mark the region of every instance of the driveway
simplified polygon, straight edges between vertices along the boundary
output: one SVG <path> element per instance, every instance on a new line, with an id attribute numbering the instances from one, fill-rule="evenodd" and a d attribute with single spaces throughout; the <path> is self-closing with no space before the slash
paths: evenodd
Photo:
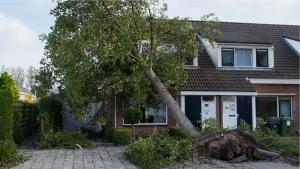
<path id="1" fill-rule="evenodd" d="M 12 169 L 136 169 L 138 168 L 124 159 L 122 155 L 125 147 L 108 146 L 102 146 L 93 149 L 75 150 L 55 149 L 57 150 L 21 150 L 24 156 L 28 158 L 28 160 L 18 166 L 17 166 Z M 184 168 L 193 169 L 210 169 L 214 168 L 231 169 L 298 169 L 298 167 L 285 163 L 281 161 L 263 162 L 249 162 L 233 164 L 216 160 L 204 160 L 207 162 L 193 162 L 193 163 L 177 164 L 169 168 L 174 169 Z"/>
<path id="2" fill-rule="evenodd" d="M 110 147 L 98 147 L 93 149 L 73 150 L 58 149 L 46 150 L 21 150 L 24 156 L 28 158 L 28 160 L 18 166 L 17 166 L 12 169 L 138 169 L 134 165 L 130 163 L 122 157 L 123 152 L 125 147 L 108 146 Z"/>

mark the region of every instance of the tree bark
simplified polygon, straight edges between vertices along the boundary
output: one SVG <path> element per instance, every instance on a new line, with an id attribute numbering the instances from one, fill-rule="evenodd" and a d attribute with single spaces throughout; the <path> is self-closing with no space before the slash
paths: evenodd
<path id="1" fill-rule="evenodd" d="M 160 95 L 160 97 L 166 106 L 167 106 L 171 113 L 175 118 L 178 123 L 184 130 L 192 135 L 197 136 L 201 135 L 200 134 L 193 125 L 190 121 L 184 114 L 178 104 L 175 100 L 171 95 L 167 89 L 152 69 L 151 67 L 147 72 L 147 76 L 156 90 L 157 90 Z"/>

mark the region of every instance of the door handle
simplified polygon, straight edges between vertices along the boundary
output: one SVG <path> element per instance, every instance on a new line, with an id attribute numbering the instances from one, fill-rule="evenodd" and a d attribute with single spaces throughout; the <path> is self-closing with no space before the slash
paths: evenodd
<path id="1" fill-rule="evenodd" d="M 229 117 L 235 117 L 237 115 L 229 115 Z"/>

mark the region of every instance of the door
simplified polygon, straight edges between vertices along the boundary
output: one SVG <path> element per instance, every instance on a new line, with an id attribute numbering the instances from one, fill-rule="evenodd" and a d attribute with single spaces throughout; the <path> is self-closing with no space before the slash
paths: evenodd
<path id="1" fill-rule="evenodd" d="M 234 96 L 223 96 L 223 128 L 232 129 L 237 128 L 237 114 L 236 97 Z"/>
<path id="2" fill-rule="evenodd" d="M 212 118 L 216 119 L 216 104 L 215 97 L 213 96 L 202 96 L 202 111 L 201 116 L 202 122 L 207 119 Z"/>
<path id="3" fill-rule="evenodd" d="M 238 119 L 238 123 L 241 119 L 243 120 L 251 126 L 252 126 L 252 97 L 250 96 L 237 96 L 237 107 Z"/>
<path id="4" fill-rule="evenodd" d="M 282 117 L 291 117 L 291 99 L 287 97 L 286 98 L 284 97 L 282 98 L 280 98 L 279 101 L 279 116 Z"/>
<path id="5" fill-rule="evenodd" d="M 199 127 L 198 123 L 201 119 L 201 96 L 185 96 L 185 114 L 187 117 L 195 127 Z"/>

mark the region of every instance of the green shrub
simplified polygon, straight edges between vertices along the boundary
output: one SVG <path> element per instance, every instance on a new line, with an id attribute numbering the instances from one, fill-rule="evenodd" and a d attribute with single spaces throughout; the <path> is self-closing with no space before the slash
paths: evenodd
<path id="1" fill-rule="evenodd" d="M 267 129 L 265 132 L 256 130 L 256 131 L 251 132 L 251 135 L 255 137 L 257 140 L 259 142 L 269 148 L 272 149 L 280 151 L 286 154 L 294 156 L 299 157 L 300 148 L 299 141 L 296 140 L 290 137 L 281 137 L 274 131 L 270 129 Z"/>
<path id="2" fill-rule="evenodd" d="M 13 102 L 13 98 L 10 92 L 8 91 L 0 90 L 0 140 L 3 140 L 12 139 L 12 129 L 13 125 L 12 116 L 13 115 L 12 110 Z"/>
<path id="3" fill-rule="evenodd" d="M 114 141 L 113 140 L 113 133 L 114 129 L 116 128 L 111 125 L 106 125 L 104 126 L 103 127 L 104 139 L 110 142 Z"/>
<path id="4" fill-rule="evenodd" d="M 87 135 L 83 133 L 80 131 L 60 132 L 49 131 L 43 134 L 42 134 L 37 143 L 37 148 L 42 149 L 61 148 L 69 148 L 74 149 L 78 148 L 77 144 L 78 145 L 82 147 L 93 147 L 95 146 L 91 141 L 87 139 Z"/>
<path id="5" fill-rule="evenodd" d="M 13 102 L 17 101 L 19 98 L 19 94 L 16 83 L 15 82 L 11 76 L 6 72 L 2 73 L 0 73 L 0 90 L 4 90 L 10 92 L 13 98 Z"/>
<path id="6" fill-rule="evenodd" d="M 13 141 L 11 140 L 0 140 L 0 169 L 2 165 L 4 167 L 10 167 L 8 166 L 13 165 L 22 160 L 22 156 L 17 152 L 16 147 Z"/>
<path id="7" fill-rule="evenodd" d="M 192 156 L 194 152 L 194 147 L 193 149 L 192 143 L 190 139 L 183 139 L 178 141 L 176 138 L 169 136 L 165 134 L 160 134 L 155 130 L 152 135 L 146 138 L 139 138 L 139 140 L 129 145 L 125 151 L 124 155 L 128 160 L 137 165 L 143 168 L 148 169 L 156 169 L 168 166 L 175 163 L 177 161 L 183 160 L 188 158 Z"/>
<path id="8" fill-rule="evenodd" d="M 39 118 L 40 120 L 44 120 L 44 130 L 46 131 L 51 130 L 58 131 L 62 126 L 62 103 L 56 99 L 52 97 L 47 96 L 40 99 L 38 103 Z"/>
<path id="9" fill-rule="evenodd" d="M 132 134 L 130 130 L 126 128 L 115 128 L 113 131 L 113 140 L 114 144 L 129 144 L 131 142 L 132 138 Z"/>
<path id="10" fill-rule="evenodd" d="M 240 118 L 238 128 L 243 129 L 251 129 L 251 127 L 245 120 L 241 119 Z"/>
<path id="11" fill-rule="evenodd" d="M 212 118 L 209 118 L 205 120 L 201 123 L 201 129 L 202 127 L 201 134 L 201 135 L 205 135 L 212 134 L 220 132 L 225 131 L 225 129 L 218 127 L 216 119 Z"/>
<path id="12" fill-rule="evenodd" d="M 177 127 L 170 127 L 169 129 L 168 127 L 168 132 L 169 136 L 179 139 L 184 139 L 189 137 L 190 135 L 181 128 Z"/>

